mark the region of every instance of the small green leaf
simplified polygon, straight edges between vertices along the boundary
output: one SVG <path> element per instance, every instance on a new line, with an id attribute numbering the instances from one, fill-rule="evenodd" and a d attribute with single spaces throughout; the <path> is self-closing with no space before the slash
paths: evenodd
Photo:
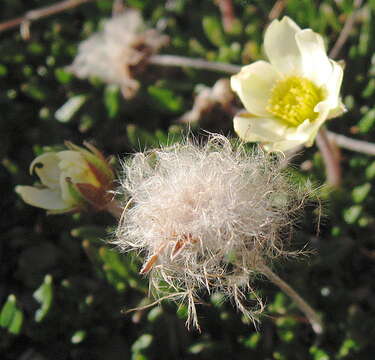
<path id="1" fill-rule="evenodd" d="M 147 88 L 149 94 L 161 109 L 166 110 L 172 112 L 180 112 L 183 108 L 183 102 L 182 97 L 175 95 L 172 90 L 152 85 Z"/>
<path id="2" fill-rule="evenodd" d="M 7 327 L 10 325 L 16 311 L 16 297 L 12 294 L 8 296 L 7 300 L 3 306 L 3 307 L 0 314 L 0 326 L 3 327 Z"/>
<path id="3" fill-rule="evenodd" d="M 365 134 L 367 133 L 374 127 L 375 123 L 375 109 L 370 109 L 372 110 L 367 111 L 363 117 L 362 117 L 358 123 L 358 127 L 361 133 Z"/>
<path id="4" fill-rule="evenodd" d="M 65 84 L 69 83 L 72 79 L 73 77 L 72 73 L 66 71 L 62 68 L 57 68 L 54 73 L 56 78 L 61 84 Z"/>
<path id="5" fill-rule="evenodd" d="M 329 360 L 330 358 L 328 354 L 324 351 L 316 346 L 312 346 L 309 351 L 312 356 L 313 356 L 313 360 Z"/>
<path id="6" fill-rule="evenodd" d="M 205 16 L 202 23 L 204 32 L 206 36 L 210 41 L 211 43 L 220 48 L 222 46 L 226 44 L 224 33 L 222 28 L 221 21 L 215 16 Z"/>
<path id="7" fill-rule="evenodd" d="M 151 344 L 153 340 L 153 336 L 149 334 L 143 334 L 134 342 L 131 348 L 132 352 L 137 353 L 142 351 L 148 348 Z"/>
<path id="8" fill-rule="evenodd" d="M 345 221 L 349 224 L 354 224 L 358 219 L 361 214 L 362 210 L 362 206 L 356 205 L 354 205 L 344 210 L 343 215 Z"/>
<path id="9" fill-rule="evenodd" d="M 52 302 L 53 298 L 52 277 L 51 275 L 47 274 L 44 279 L 44 281 L 40 287 L 34 292 L 33 296 L 41 305 L 41 307 L 36 311 L 35 316 L 35 321 L 37 322 L 41 322 L 49 312 Z"/>
<path id="10" fill-rule="evenodd" d="M 365 183 L 365 184 L 357 186 L 352 190 L 352 197 L 354 202 L 357 203 L 362 203 L 366 198 L 370 192 L 372 187 L 370 183 Z"/>
<path id="11" fill-rule="evenodd" d="M 71 338 L 71 343 L 75 344 L 79 344 L 80 343 L 85 339 L 86 335 L 86 331 L 84 330 L 79 330 L 75 332 Z"/>
<path id="12" fill-rule="evenodd" d="M 114 85 L 110 85 L 106 87 L 104 94 L 104 101 L 107 111 L 109 118 L 113 118 L 114 117 L 118 114 L 120 106 L 120 91 L 118 86 Z"/>
<path id="13" fill-rule="evenodd" d="M 8 331 L 13 334 L 16 335 L 18 335 L 21 330 L 23 322 L 23 314 L 21 310 L 17 309 L 16 310 L 9 326 L 8 327 Z"/>

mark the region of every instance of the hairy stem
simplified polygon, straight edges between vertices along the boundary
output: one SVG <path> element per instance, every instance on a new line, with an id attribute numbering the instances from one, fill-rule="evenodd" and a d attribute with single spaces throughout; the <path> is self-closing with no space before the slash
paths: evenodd
<path id="1" fill-rule="evenodd" d="M 323 324 L 320 317 L 317 313 L 297 292 L 288 284 L 283 280 L 276 274 L 267 266 L 263 264 L 262 269 L 263 274 L 273 283 L 286 293 L 295 303 L 301 311 L 305 314 L 311 325 L 316 334 L 323 334 Z"/>

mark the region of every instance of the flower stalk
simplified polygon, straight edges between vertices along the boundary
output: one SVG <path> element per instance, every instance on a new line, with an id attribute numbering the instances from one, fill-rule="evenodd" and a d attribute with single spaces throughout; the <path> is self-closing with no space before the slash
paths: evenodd
<path id="1" fill-rule="evenodd" d="M 281 289 L 286 294 L 291 298 L 299 309 L 305 314 L 311 325 L 315 333 L 319 335 L 323 333 L 323 325 L 322 321 L 320 317 L 317 313 L 297 292 L 286 282 L 282 279 L 276 274 L 267 266 L 263 265 L 261 269 L 263 274 L 273 283 Z"/>

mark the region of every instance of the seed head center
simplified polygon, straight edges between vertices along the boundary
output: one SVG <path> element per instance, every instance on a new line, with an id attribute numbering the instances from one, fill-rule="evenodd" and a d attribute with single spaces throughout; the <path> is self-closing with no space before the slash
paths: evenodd
<path id="1" fill-rule="evenodd" d="M 324 99 L 324 94 L 323 90 L 314 84 L 311 80 L 297 76 L 291 76 L 289 77 L 278 81 L 272 90 L 267 110 L 275 116 L 290 126 L 297 126 L 307 119 L 311 121 L 315 120 L 319 114 L 314 111 L 315 106 Z"/>

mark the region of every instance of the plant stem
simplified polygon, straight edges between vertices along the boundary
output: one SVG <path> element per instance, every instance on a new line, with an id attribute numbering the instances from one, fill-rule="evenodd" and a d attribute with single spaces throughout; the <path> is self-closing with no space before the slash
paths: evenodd
<path id="1" fill-rule="evenodd" d="M 329 139 L 340 147 L 345 149 L 370 155 L 375 155 L 375 144 L 370 142 L 352 139 L 343 135 L 338 134 L 330 131 L 327 131 L 327 135 Z"/>
<path id="2" fill-rule="evenodd" d="M 229 74 L 235 74 L 241 70 L 241 66 L 224 63 L 217 62 L 213 62 L 202 59 L 197 59 L 180 56 L 174 55 L 154 55 L 149 58 L 149 63 L 152 64 L 162 66 L 187 67 L 199 69 L 219 72 L 223 72 Z"/>
<path id="3" fill-rule="evenodd" d="M 93 1 L 95 0 L 66 0 L 61 2 L 48 6 L 26 12 L 23 16 L 10 20 L 0 23 L 0 32 L 8 30 L 23 24 L 27 24 L 28 27 L 31 22 L 51 15 L 64 11 L 68 9 L 73 8 L 87 2 Z"/>
<path id="4" fill-rule="evenodd" d="M 329 58 L 335 59 L 339 53 L 341 49 L 347 40 L 354 24 L 358 9 L 362 4 L 362 0 L 354 0 L 353 3 L 353 11 L 350 16 L 348 16 L 342 29 L 339 36 L 331 50 L 329 54 Z"/>
<path id="5" fill-rule="evenodd" d="M 328 137 L 326 129 L 322 127 L 319 132 L 316 138 L 316 143 L 322 155 L 326 167 L 327 177 L 327 182 L 334 187 L 340 186 L 342 178 L 341 175 L 340 158 L 334 150 L 334 145 L 330 141 Z"/>
<path id="6" fill-rule="evenodd" d="M 276 274 L 267 266 L 263 264 L 262 271 L 265 276 L 287 294 L 295 303 L 301 311 L 305 314 L 311 325 L 316 334 L 323 334 L 323 324 L 320 317 L 317 313 L 292 287 L 283 280 Z"/>

